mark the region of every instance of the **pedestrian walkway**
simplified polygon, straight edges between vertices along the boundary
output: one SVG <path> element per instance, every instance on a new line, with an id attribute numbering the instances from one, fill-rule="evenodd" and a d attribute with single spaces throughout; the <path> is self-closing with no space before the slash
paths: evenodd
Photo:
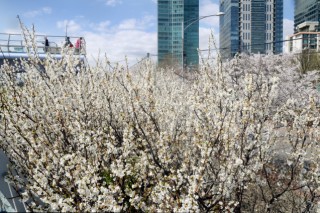
<path id="1" fill-rule="evenodd" d="M 4 152 L 0 149 L 0 163 L 1 161 L 0 168 L 0 212 L 26 212 L 26 208 L 24 204 L 20 200 L 17 193 L 16 192 L 12 186 L 5 181 L 5 176 L 8 172 L 8 167 L 9 161 L 7 157 Z"/>
<path id="2" fill-rule="evenodd" d="M 34 35 L 34 39 L 33 44 L 28 43 L 23 35 L 19 34 L 0 33 L 0 59 L 7 59 L 20 58 L 20 57 L 24 58 L 29 57 L 29 54 L 37 54 L 41 58 L 45 58 L 48 53 L 53 57 L 59 58 L 66 50 L 74 55 L 84 56 L 86 55 L 86 51 L 85 38 L 81 37 L 83 42 L 80 49 L 74 47 L 70 47 L 64 48 L 65 40 L 66 36 L 60 36 L 38 35 Z M 71 43 L 75 43 L 80 37 L 74 37 L 68 36 L 71 42 Z"/>

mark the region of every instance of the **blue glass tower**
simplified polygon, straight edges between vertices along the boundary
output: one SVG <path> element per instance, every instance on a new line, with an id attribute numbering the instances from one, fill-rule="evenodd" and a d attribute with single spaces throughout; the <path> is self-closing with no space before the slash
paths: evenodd
<path id="1" fill-rule="evenodd" d="M 297 26 L 303 22 L 312 21 L 320 22 L 320 0 L 295 0 L 295 4 L 294 21 L 294 31 L 297 32 Z M 317 31 L 320 31 L 320 27 L 318 24 L 318 28 Z"/>
<path id="2" fill-rule="evenodd" d="M 176 64 L 190 66 L 198 65 L 199 61 L 198 51 L 199 45 L 199 22 L 197 21 L 199 17 L 199 0 L 158 0 L 158 60 L 159 64 L 164 63 Z"/>
<path id="3" fill-rule="evenodd" d="M 220 44 L 221 54 L 224 59 L 233 57 L 238 53 L 246 52 L 247 53 L 275 54 L 282 53 L 283 23 L 283 0 L 220 0 L 220 11 L 226 14 L 220 18 Z"/>
<path id="4" fill-rule="evenodd" d="M 237 0 L 221 0 L 220 3 L 220 11 L 225 13 L 225 15 L 220 17 L 220 44 L 221 54 L 223 58 L 225 58 L 234 57 L 239 51 L 239 28 L 238 24 L 239 16 L 239 1 Z"/>

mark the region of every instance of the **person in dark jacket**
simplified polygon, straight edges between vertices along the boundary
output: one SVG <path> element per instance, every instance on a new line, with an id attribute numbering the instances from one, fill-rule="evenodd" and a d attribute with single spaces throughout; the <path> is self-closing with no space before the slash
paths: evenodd
<path id="1" fill-rule="evenodd" d="M 70 37 L 66 37 L 64 47 L 73 47 L 73 45 L 70 40 Z"/>
<path id="2" fill-rule="evenodd" d="M 45 40 L 44 43 L 45 49 L 44 47 L 44 52 L 47 52 L 49 49 L 49 42 L 47 37 L 45 35 L 44 40 Z"/>

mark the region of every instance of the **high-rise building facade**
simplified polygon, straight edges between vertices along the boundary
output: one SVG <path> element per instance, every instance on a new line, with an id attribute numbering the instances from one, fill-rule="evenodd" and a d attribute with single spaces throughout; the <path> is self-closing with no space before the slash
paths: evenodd
<path id="1" fill-rule="evenodd" d="M 158 63 L 174 63 L 188 65 L 186 66 L 198 65 L 199 61 L 198 49 L 199 47 L 199 20 L 199 0 L 158 0 Z"/>
<path id="2" fill-rule="evenodd" d="M 295 4 L 294 21 L 294 30 L 297 34 L 298 30 L 297 26 L 304 22 L 311 22 L 309 21 L 316 22 L 320 22 L 320 0 L 295 0 Z M 320 26 L 317 27 L 316 31 L 320 31 Z"/>
<path id="3" fill-rule="evenodd" d="M 275 54 L 282 53 L 283 25 L 283 0 L 220 0 L 220 11 L 226 14 L 220 18 L 220 47 L 222 58 L 233 58 L 236 54 L 244 52 L 248 53 Z"/>

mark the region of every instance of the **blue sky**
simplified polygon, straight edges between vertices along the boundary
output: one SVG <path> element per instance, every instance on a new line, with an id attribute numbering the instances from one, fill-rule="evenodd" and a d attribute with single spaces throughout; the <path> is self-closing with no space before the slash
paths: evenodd
<path id="1" fill-rule="evenodd" d="M 1 0 L 0 15 L 1 20 L 0 25 L 0 33 L 20 33 L 19 24 L 17 17 L 18 14 L 23 23 L 28 27 L 35 26 L 37 34 L 56 35 L 65 35 L 66 25 L 69 36 L 84 36 L 86 40 L 89 60 L 97 59 L 99 55 L 104 57 L 105 53 L 111 62 L 123 61 L 127 57 L 131 65 L 149 53 L 156 54 L 157 50 L 157 36 L 156 32 L 157 28 L 157 0 Z M 218 16 L 210 18 L 204 19 L 200 22 L 200 49 L 207 49 L 210 34 L 213 33 L 216 41 L 218 42 L 219 36 Z M 284 0 L 284 36 L 293 33 L 293 0 Z M 219 0 L 200 0 L 200 15 L 206 15 L 217 14 L 219 11 Z"/>

